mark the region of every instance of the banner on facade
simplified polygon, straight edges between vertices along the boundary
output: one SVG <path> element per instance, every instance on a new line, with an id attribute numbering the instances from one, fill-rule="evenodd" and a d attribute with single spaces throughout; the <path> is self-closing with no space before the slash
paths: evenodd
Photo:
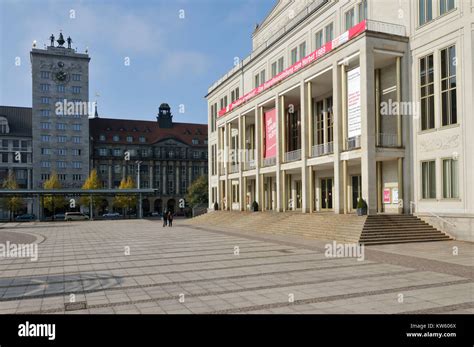
<path id="1" fill-rule="evenodd" d="M 274 108 L 264 113 L 265 131 L 265 141 L 264 158 L 270 158 L 276 156 L 276 146 L 277 130 L 276 109 Z"/>
<path id="2" fill-rule="evenodd" d="M 222 109 L 218 112 L 218 116 L 220 117 L 231 111 L 235 108 L 240 106 L 256 96 L 297 72 L 303 68 L 307 67 L 315 61 L 319 59 L 338 47 L 362 33 L 366 30 L 366 20 L 364 20 L 331 41 L 328 42 L 320 48 L 314 51 L 305 57 L 261 85 L 255 88 L 248 93 L 231 103 L 226 107 Z"/>
<path id="3" fill-rule="evenodd" d="M 361 97 L 360 92 L 361 88 L 360 77 L 360 66 L 351 70 L 347 74 L 347 114 L 348 134 L 348 138 L 350 138 L 361 135 Z"/>

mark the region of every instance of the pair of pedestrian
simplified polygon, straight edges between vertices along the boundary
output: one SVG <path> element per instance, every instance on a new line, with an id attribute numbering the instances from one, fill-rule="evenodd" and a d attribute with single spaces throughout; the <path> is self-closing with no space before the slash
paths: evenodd
<path id="1" fill-rule="evenodd" d="M 173 219 L 173 215 L 172 211 L 166 211 L 164 212 L 163 213 L 163 227 L 167 227 L 166 226 L 172 227 Z"/>

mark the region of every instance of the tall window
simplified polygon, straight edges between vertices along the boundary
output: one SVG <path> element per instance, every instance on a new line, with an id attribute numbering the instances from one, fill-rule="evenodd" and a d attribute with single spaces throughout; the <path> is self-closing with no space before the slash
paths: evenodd
<path id="1" fill-rule="evenodd" d="M 333 23 L 329 23 L 325 28 L 325 41 L 326 43 L 333 40 L 334 36 Z"/>
<path id="2" fill-rule="evenodd" d="M 275 63 L 272 63 L 271 68 L 272 77 L 275 77 L 277 74 L 277 62 L 273 62 Z"/>
<path id="3" fill-rule="evenodd" d="M 295 64 L 297 61 L 298 60 L 297 47 L 295 47 L 295 48 L 291 50 L 291 65 Z"/>
<path id="4" fill-rule="evenodd" d="M 323 43 L 323 31 L 321 30 L 315 34 L 315 39 L 316 49 L 318 49 L 322 47 Z"/>
<path id="5" fill-rule="evenodd" d="M 254 88 L 257 88 L 260 84 L 260 75 L 258 74 L 257 73 L 254 77 Z"/>
<path id="6" fill-rule="evenodd" d="M 326 98 L 327 121 L 327 137 L 326 142 L 333 142 L 333 101 L 332 97 Z"/>
<path id="7" fill-rule="evenodd" d="M 353 27 L 355 23 L 354 22 L 355 19 L 354 8 L 351 9 L 345 13 L 345 30 L 349 30 L 352 26 Z"/>
<path id="8" fill-rule="evenodd" d="M 284 68 L 284 59 L 282 56 L 278 61 L 278 73 L 282 72 Z"/>
<path id="9" fill-rule="evenodd" d="M 422 199 L 436 199 L 436 176 L 435 161 L 427 161 L 422 163 Z"/>
<path id="10" fill-rule="evenodd" d="M 443 126 L 457 123 L 456 92 L 456 57 L 455 46 L 452 46 L 441 51 L 441 101 L 442 123 Z"/>
<path id="11" fill-rule="evenodd" d="M 455 7 L 455 0 L 440 0 L 440 15 L 442 15 L 454 9 Z"/>
<path id="12" fill-rule="evenodd" d="M 363 20 L 367 19 L 367 0 L 364 0 L 358 4 L 358 22 L 362 22 Z"/>
<path id="13" fill-rule="evenodd" d="M 266 79 L 265 72 L 265 70 L 262 70 L 260 73 L 260 82 L 261 84 L 265 83 Z"/>
<path id="14" fill-rule="evenodd" d="M 421 130 L 433 129 L 435 125 L 434 98 L 434 78 L 433 59 L 433 55 L 430 55 L 420 59 L 420 92 L 421 97 L 420 101 L 421 105 Z"/>
<path id="15" fill-rule="evenodd" d="M 315 126 L 316 132 L 316 139 L 315 143 L 319 145 L 324 143 L 324 105 L 322 100 L 316 103 L 316 128 Z"/>
<path id="16" fill-rule="evenodd" d="M 453 159 L 444 159 L 443 162 L 443 171 L 442 175 L 443 185 L 443 198 L 459 198 L 458 181 L 458 161 Z"/>
<path id="17" fill-rule="evenodd" d="M 306 42 L 304 42 L 299 45 L 299 60 L 303 59 L 306 55 Z"/>
<path id="18" fill-rule="evenodd" d="M 419 14 L 419 24 L 420 26 L 426 23 L 431 21 L 433 18 L 432 4 L 432 0 L 419 0 L 418 8 Z"/>

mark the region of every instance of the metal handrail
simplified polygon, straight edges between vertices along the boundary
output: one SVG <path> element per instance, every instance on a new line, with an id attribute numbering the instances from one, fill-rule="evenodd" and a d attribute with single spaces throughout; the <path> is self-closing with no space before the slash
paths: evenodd
<path id="1" fill-rule="evenodd" d="M 454 227 L 456 227 L 456 224 L 447 220 L 446 219 L 431 211 L 426 211 L 426 213 L 428 213 L 432 216 L 440 220 L 445 223 L 450 225 Z M 412 206 L 416 206 L 416 204 L 414 201 L 410 201 L 410 214 L 413 214 L 413 210 Z"/>
<path id="2" fill-rule="evenodd" d="M 299 150 L 296 150 L 288 152 L 285 153 L 285 162 L 287 162 L 296 161 L 301 159 L 301 149 L 297 149 Z"/>

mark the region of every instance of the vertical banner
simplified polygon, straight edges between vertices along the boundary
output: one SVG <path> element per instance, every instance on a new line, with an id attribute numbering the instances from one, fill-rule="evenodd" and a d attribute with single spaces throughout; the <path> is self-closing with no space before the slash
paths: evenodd
<path id="1" fill-rule="evenodd" d="M 264 113 L 265 131 L 265 147 L 264 158 L 276 157 L 276 127 L 277 123 L 276 118 L 276 109 L 274 108 Z"/>
<path id="2" fill-rule="evenodd" d="M 350 70 L 347 74 L 347 105 L 348 109 L 347 112 L 348 120 L 347 118 L 348 130 L 348 138 L 349 138 L 361 135 L 361 100 L 360 91 L 361 87 L 360 78 L 360 67 Z"/>

